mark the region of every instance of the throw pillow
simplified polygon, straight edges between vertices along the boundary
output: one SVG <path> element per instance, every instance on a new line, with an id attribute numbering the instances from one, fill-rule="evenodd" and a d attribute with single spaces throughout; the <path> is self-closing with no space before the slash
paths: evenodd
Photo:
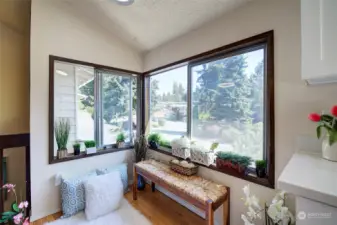
<path id="1" fill-rule="evenodd" d="M 85 213 L 87 220 L 92 220 L 109 213 L 114 211 L 119 207 L 121 202 L 123 198 L 123 186 L 119 172 L 115 171 L 101 176 L 93 177 L 89 179 L 84 183 L 85 189 L 85 196 L 86 200 L 85 207 Z"/>
<path id="2" fill-rule="evenodd" d="M 92 172 L 76 178 L 65 179 L 67 178 L 62 178 L 61 189 L 61 194 L 62 208 L 63 214 L 62 218 L 66 218 L 76 214 L 77 213 L 84 210 L 85 206 L 85 198 L 84 181 L 93 176 L 97 176 L 96 172 Z"/>
<path id="3" fill-rule="evenodd" d="M 107 168 L 98 169 L 96 170 L 97 174 L 98 175 L 102 175 L 116 171 L 118 171 L 120 173 L 122 182 L 123 184 L 123 188 L 124 192 L 127 192 L 128 188 L 128 177 L 127 168 L 127 164 L 123 163 L 124 164 L 121 164 Z"/>

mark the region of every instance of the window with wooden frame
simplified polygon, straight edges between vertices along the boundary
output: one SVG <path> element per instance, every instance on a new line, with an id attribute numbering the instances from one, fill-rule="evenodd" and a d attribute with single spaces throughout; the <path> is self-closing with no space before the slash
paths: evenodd
<path id="1" fill-rule="evenodd" d="M 241 41 L 206 52 L 145 73 L 145 113 L 145 123 L 144 128 L 146 134 L 158 133 L 162 136 L 159 151 L 166 154 L 171 154 L 170 141 L 176 137 L 186 136 L 200 145 L 209 146 L 215 142 L 220 144 L 216 151 L 226 151 L 249 157 L 253 160 L 265 160 L 267 165 L 267 175 L 263 178 L 257 177 L 255 171 L 255 163 L 250 164 L 246 174 L 238 174 L 228 171 L 220 170 L 214 164 L 208 167 L 235 176 L 270 187 L 274 187 L 274 101 L 273 30 Z"/>

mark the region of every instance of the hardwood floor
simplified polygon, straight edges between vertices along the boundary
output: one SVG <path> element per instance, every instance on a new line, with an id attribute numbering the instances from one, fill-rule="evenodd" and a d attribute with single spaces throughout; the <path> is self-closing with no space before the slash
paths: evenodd
<path id="1" fill-rule="evenodd" d="M 147 186 L 145 191 L 138 192 L 138 200 L 133 202 L 132 197 L 132 192 L 128 192 L 125 197 L 131 204 L 151 221 L 153 225 L 201 225 L 206 224 L 204 220 L 184 207 L 177 203 L 158 191 L 151 193 L 151 187 Z M 50 222 L 57 219 L 61 216 L 61 213 L 57 213 L 34 222 L 30 225 L 42 225 L 47 222 Z"/>

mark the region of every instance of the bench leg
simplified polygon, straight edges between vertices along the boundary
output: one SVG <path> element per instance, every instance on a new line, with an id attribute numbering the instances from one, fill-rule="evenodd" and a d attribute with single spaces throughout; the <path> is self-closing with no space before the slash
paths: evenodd
<path id="1" fill-rule="evenodd" d="M 214 225 L 214 212 L 212 206 L 212 202 L 213 201 L 209 200 L 207 202 L 206 218 L 206 225 Z"/>
<path id="2" fill-rule="evenodd" d="M 223 225 L 229 225 L 229 201 L 228 196 L 225 202 L 224 200 L 223 207 Z"/>
<path id="3" fill-rule="evenodd" d="M 133 200 L 137 200 L 137 184 L 138 182 L 136 169 L 134 166 L 133 171 Z"/>
<path id="4" fill-rule="evenodd" d="M 152 182 L 151 183 L 152 192 L 155 192 L 155 184 L 156 183 Z"/>

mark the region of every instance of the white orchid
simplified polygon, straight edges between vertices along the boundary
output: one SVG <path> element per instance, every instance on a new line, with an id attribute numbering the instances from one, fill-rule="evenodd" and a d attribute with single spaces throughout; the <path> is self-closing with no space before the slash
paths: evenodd
<path id="1" fill-rule="evenodd" d="M 284 206 L 284 203 L 286 192 L 282 191 L 277 194 L 273 199 L 271 205 L 268 207 L 267 212 L 270 218 L 276 223 L 282 222 L 283 225 L 288 225 L 289 221 L 294 224 L 295 219 L 292 213 L 288 209 L 288 208 Z M 260 206 L 259 200 L 255 195 L 251 195 L 250 186 L 246 185 L 243 189 L 244 195 L 245 195 L 243 199 L 245 203 L 244 204 L 248 207 L 248 211 L 246 215 L 242 214 L 240 218 L 244 221 L 244 225 L 254 225 L 254 220 L 258 219 L 262 219 L 261 213 L 266 209 Z"/>

